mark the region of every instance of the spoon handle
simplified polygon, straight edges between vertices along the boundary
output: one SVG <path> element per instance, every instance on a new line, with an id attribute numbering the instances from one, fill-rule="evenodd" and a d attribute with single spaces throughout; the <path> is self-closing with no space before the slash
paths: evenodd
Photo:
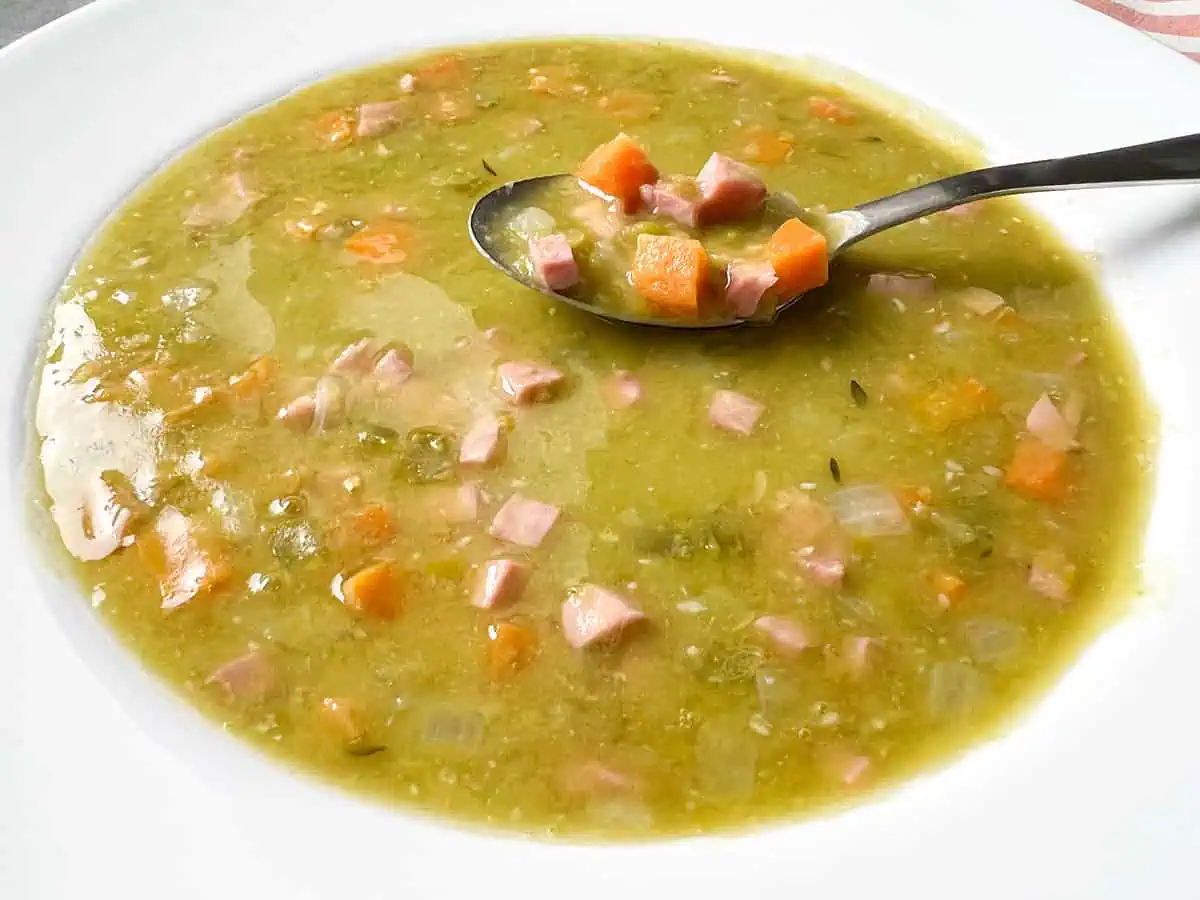
<path id="1" fill-rule="evenodd" d="M 992 167 L 963 173 L 863 204 L 847 211 L 848 226 L 837 243 L 838 250 L 892 226 L 978 199 L 1025 192 L 1200 180 L 1200 133 L 1135 146 L 1076 156 Z"/>

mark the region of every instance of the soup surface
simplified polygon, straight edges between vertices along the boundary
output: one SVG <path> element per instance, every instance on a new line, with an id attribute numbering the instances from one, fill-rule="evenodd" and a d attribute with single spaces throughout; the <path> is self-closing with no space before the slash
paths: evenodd
<path id="1" fill-rule="evenodd" d="M 474 198 L 504 180 L 574 168 L 597 146 L 627 132 L 665 172 L 695 173 L 714 150 L 753 166 L 773 188 L 834 210 L 968 167 L 967 161 L 843 90 L 752 59 L 660 44 L 559 41 L 474 47 L 399 61 L 319 83 L 238 121 L 187 151 L 134 195 L 89 245 L 55 303 L 37 388 L 36 427 L 46 503 L 71 566 L 99 614 L 190 701 L 254 743 L 359 791 L 438 813 L 537 834 L 639 836 L 729 827 L 857 798 L 977 740 L 1057 671 L 1129 586 L 1147 480 L 1149 430 L 1136 375 L 1087 270 L 1014 202 L 994 201 L 920 221 L 863 244 L 833 267 L 832 280 L 774 327 L 695 335 L 624 329 L 562 307 L 502 276 L 471 249 L 464 223 Z M 620 230 L 640 225 L 602 209 Z"/>

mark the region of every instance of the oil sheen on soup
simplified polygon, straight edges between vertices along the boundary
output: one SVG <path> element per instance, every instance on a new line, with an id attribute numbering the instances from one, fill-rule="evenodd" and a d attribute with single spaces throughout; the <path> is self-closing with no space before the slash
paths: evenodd
<path id="1" fill-rule="evenodd" d="M 961 170 L 971 163 L 862 99 L 771 62 L 664 44 L 553 41 L 471 47 L 406 59 L 321 82 L 237 121 L 183 153 L 115 212 L 78 261 L 53 307 L 36 388 L 37 455 L 54 542 L 97 611 L 148 666 L 230 730 L 308 771 L 404 806 L 539 835 L 646 836 L 714 830 L 854 801 L 969 746 L 1045 685 L 1132 586 L 1152 437 L 1135 370 L 1086 268 L 1018 204 L 995 200 L 931 217 L 862 244 L 774 327 L 699 334 L 620 328 L 554 303 L 500 274 L 472 249 L 464 225 L 473 199 L 506 180 L 576 168 L 596 147 L 627 133 L 664 172 L 696 173 L 714 151 L 752 167 L 772 189 L 833 210 Z M 555 209 L 558 227 L 620 242 L 646 225 L 603 205 Z"/>

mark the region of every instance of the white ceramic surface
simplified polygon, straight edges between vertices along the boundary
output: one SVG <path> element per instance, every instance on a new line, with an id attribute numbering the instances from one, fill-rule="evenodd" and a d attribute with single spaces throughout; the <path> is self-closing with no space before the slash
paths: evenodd
<path id="1" fill-rule="evenodd" d="M 102 628 L 78 593 L 48 572 L 25 535 L 25 412 L 35 335 L 48 300 L 82 241 L 129 189 L 176 149 L 234 115 L 315 77 L 421 45 L 534 33 L 642 33 L 822 56 L 919 99 L 979 136 L 994 162 L 1078 152 L 1200 130 L 1200 69 L 1150 41 L 1066 0 L 757 0 L 557 1 L 448 0 L 419 5 L 403 0 L 279 0 L 103 0 L 0 52 L 0 404 L 5 426 L 0 538 L 0 898 L 192 898 L 559 897 L 896 897 L 1046 900 L 1200 897 L 1200 651 L 1200 603 L 1195 594 L 1200 485 L 1196 475 L 1200 319 L 1200 189 L 1154 188 L 1038 198 L 1037 204 L 1078 247 L 1098 252 L 1105 283 L 1131 335 L 1163 422 L 1160 482 L 1147 548 L 1148 597 L 1089 650 L 1056 689 L 1007 736 L 880 800 L 841 815 L 738 836 L 623 847 L 549 845 L 460 830 L 363 803 L 277 767 L 220 733 L 143 672 Z"/>

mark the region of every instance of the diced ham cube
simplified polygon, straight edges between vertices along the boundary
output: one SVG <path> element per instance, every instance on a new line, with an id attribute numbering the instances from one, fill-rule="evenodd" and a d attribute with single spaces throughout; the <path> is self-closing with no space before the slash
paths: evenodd
<path id="1" fill-rule="evenodd" d="M 1050 599 L 1060 602 L 1064 602 L 1070 599 L 1076 572 L 1075 568 L 1060 551 L 1042 551 L 1035 556 L 1030 567 L 1027 583 L 1032 590 Z"/>
<path id="2" fill-rule="evenodd" d="M 206 684 L 220 685 L 226 692 L 230 699 L 253 705 L 263 702 L 272 694 L 276 685 L 276 673 L 264 651 L 256 648 L 243 655 L 226 662 L 213 671 L 207 679 Z"/>
<path id="3" fill-rule="evenodd" d="M 849 554 L 848 542 L 831 509 L 805 492 L 795 489 L 787 489 L 778 493 L 776 500 L 777 522 L 768 536 L 778 552 L 795 560 L 798 569 L 805 579 L 814 584 L 827 587 L 839 587 L 846 571 Z"/>
<path id="4" fill-rule="evenodd" d="M 854 635 L 843 638 L 839 659 L 842 671 L 846 674 L 855 678 L 859 677 L 865 673 L 870 663 L 871 651 L 876 642 L 872 637 Z"/>
<path id="5" fill-rule="evenodd" d="M 477 521 L 483 501 L 482 493 L 478 486 L 472 483 L 466 483 L 456 487 L 430 487 L 423 492 L 428 501 L 428 510 L 435 516 L 448 524 L 462 524 Z"/>
<path id="6" fill-rule="evenodd" d="M 827 776 L 848 787 L 860 782 L 866 775 L 870 768 L 870 758 L 864 755 L 852 753 L 840 748 L 827 751 L 822 755 L 821 764 Z"/>
<path id="7" fill-rule="evenodd" d="M 665 216 L 688 228 L 695 228 L 698 223 L 698 200 L 688 198 L 682 191 L 680 186 L 669 182 L 660 181 L 653 184 L 643 185 L 640 189 L 641 197 L 646 208 L 651 214 Z"/>
<path id="8" fill-rule="evenodd" d="M 560 511 L 557 507 L 514 494 L 508 499 L 495 516 L 490 528 L 490 534 L 503 541 L 531 548 L 539 546 L 557 521 Z"/>
<path id="9" fill-rule="evenodd" d="M 813 640 L 804 625 L 791 619 L 777 616 L 763 616 L 754 621 L 754 627 L 769 639 L 777 651 L 789 655 L 797 654 L 813 645 Z"/>
<path id="10" fill-rule="evenodd" d="M 535 277 L 551 291 L 563 291 L 573 286 L 579 281 L 580 273 L 572 248 L 565 235 L 557 232 L 543 237 L 530 238 L 529 243 L 529 258 Z"/>
<path id="11" fill-rule="evenodd" d="M 477 607 L 485 609 L 494 609 L 509 606 L 517 601 L 524 590 L 530 574 L 530 567 L 520 562 L 508 559 L 495 559 L 487 562 L 481 574 L 472 602 Z"/>
<path id="12" fill-rule="evenodd" d="M 399 101 L 384 101 L 363 104 L 358 107 L 356 129 L 356 136 L 361 137 L 378 137 L 394 129 L 402 121 L 404 110 L 404 104 Z"/>
<path id="13" fill-rule="evenodd" d="M 643 388 L 639 381 L 629 372 L 625 370 L 618 370 L 606 378 L 601 386 L 601 393 L 607 405 L 613 409 L 625 409 L 639 402 L 643 395 Z"/>
<path id="14" fill-rule="evenodd" d="M 622 632 L 626 627 L 644 619 L 646 615 L 620 594 L 592 584 L 585 584 L 580 586 L 562 606 L 562 628 L 567 642 L 576 649 L 613 638 Z"/>
<path id="15" fill-rule="evenodd" d="M 251 188 L 245 176 L 240 173 L 235 173 L 228 176 L 222 181 L 220 191 L 211 202 L 198 204 L 192 207 L 184 219 L 184 225 L 203 228 L 231 225 L 262 199 L 265 195 Z"/>
<path id="16" fill-rule="evenodd" d="M 1077 447 L 1076 436 L 1081 410 L 1077 400 L 1061 412 L 1044 392 L 1031 409 L 1026 419 L 1026 429 L 1043 444 L 1055 450 L 1069 451 Z"/>
<path id="17" fill-rule="evenodd" d="M 504 438 L 500 422 L 495 415 L 487 414 L 477 418 L 465 435 L 460 446 L 459 463 L 466 465 L 488 465 L 497 461 L 502 455 L 504 448 Z"/>
<path id="18" fill-rule="evenodd" d="M 594 759 L 574 762 L 560 769 L 558 781 L 561 788 L 568 793 L 578 795 L 589 795 L 633 792 L 639 789 L 641 785 L 640 781 L 627 773 L 599 761 Z"/>
<path id="19" fill-rule="evenodd" d="M 375 341 L 369 338 L 363 338 L 346 347 L 334 360 L 330 367 L 330 372 L 347 375 L 364 375 L 372 369 L 378 351 Z"/>
<path id="20" fill-rule="evenodd" d="M 701 197 L 697 211 L 699 222 L 706 224 L 739 219 L 754 215 L 762 208 L 767 192 L 765 183 L 751 167 L 718 153 L 713 153 L 698 174 L 697 181 Z"/>
<path id="21" fill-rule="evenodd" d="M 718 390 L 714 395 L 709 408 L 709 420 L 715 426 L 721 429 L 745 436 L 751 435 L 765 409 L 764 405 L 743 394 L 727 390 Z"/>
<path id="22" fill-rule="evenodd" d="M 844 557 L 836 553 L 821 553 L 812 552 L 805 554 L 797 554 L 798 565 L 802 573 L 808 581 L 819 586 L 828 587 L 836 587 L 840 586 L 845 576 L 846 564 Z"/>
<path id="23" fill-rule="evenodd" d="M 501 363 L 497 370 L 500 389 L 514 404 L 523 405 L 539 402 L 550 398 L 553 394 L 565 381 L 565 376 L 555 368 L 523 361 Z"/>
<path id="24" fill-rule="evenodd" d="M 407 381 L 413 375 L 413 354 L 405 348 L 388 348 L 376 362 L 372 370 L 372 375 L 378 383 L 387 387 L 397 387 Z"/>
<path id="25" fill-rule="evenodd" d="M 756 313 L 764 295 L 778 282 L 778 277 L 769 261 L 736 260 L 728 265 L 725 298 L 731 311 L 738 317 L 749 318 Z"/>
<path id="26" fill-rule="evenodd" d="M 310 395 L 303 395 L 296 398 L 287 405 L 278 411 L 277 416 L 278 420 L 300 432 L 307 432 L 313 424 L 316 408 L 316 402 L 314 397 Z"/>

